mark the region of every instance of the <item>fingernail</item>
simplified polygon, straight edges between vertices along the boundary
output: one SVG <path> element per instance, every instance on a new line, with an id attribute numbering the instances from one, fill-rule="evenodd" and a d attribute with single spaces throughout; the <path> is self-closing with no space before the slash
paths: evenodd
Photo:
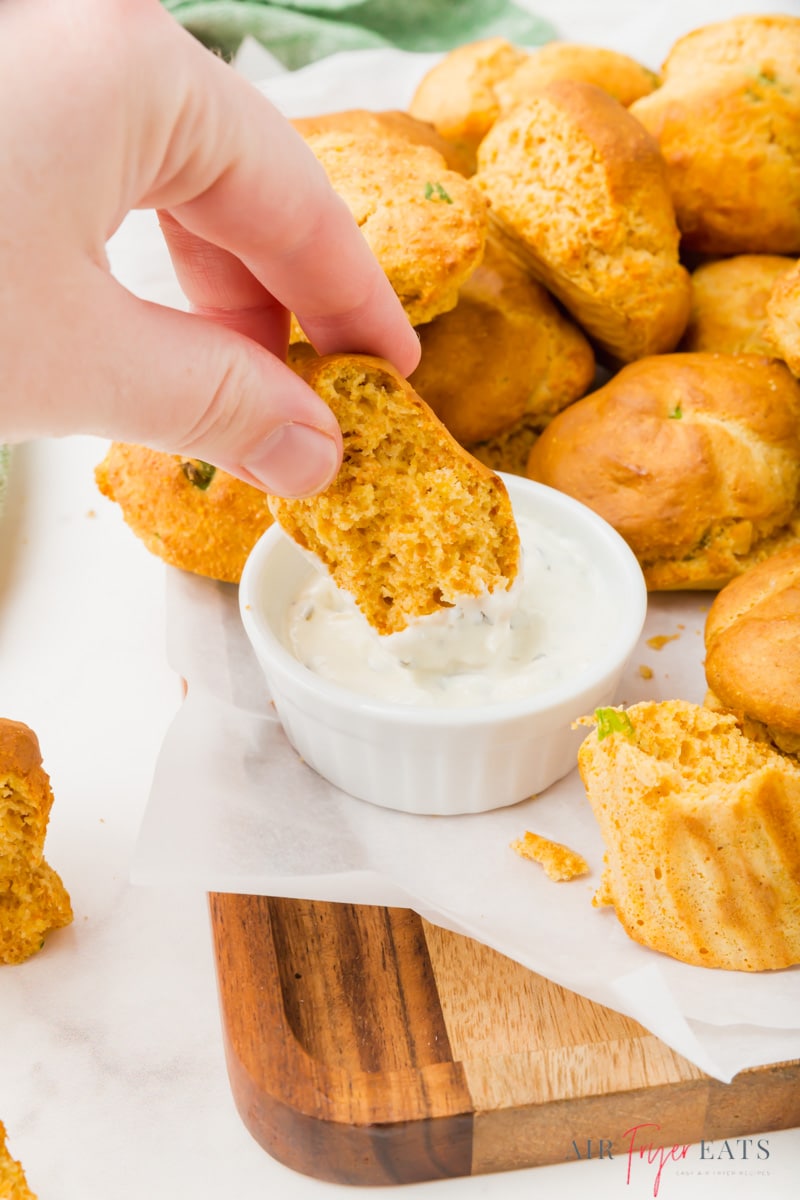
<path id="1" fill-rule="evenodd" d="M 304 497 L 324 489 L 332 482 L 338 472 L 340 459 L 338 447 L 333 439 L 318 429 L 301 423 L 288 423 L 277 428 L 243 464 L 267 491 L 283 497 Z"/>

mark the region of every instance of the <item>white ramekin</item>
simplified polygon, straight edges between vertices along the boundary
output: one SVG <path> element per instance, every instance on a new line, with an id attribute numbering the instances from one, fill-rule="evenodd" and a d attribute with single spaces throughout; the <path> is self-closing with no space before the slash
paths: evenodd
<path id="1" fill-rule="evenodd" d="M 285 620 L 288 605 L 315 567 L 277 525 L 267 530 L 250 553 L 238 590 L 244 627 L 264 673 L 281 723 L 292 745 L 307 764 L 332 783 L 364 801 L 412 813 L 438 815 L 475 813 L 513 804 L 548 787 L 575 767 L 577 751 L 585 732 L 571 729 L 574 719 L 613 702 L 622 671 L 640 636 L 646 612 L 646 589 L 638 562 L 625 542 L 604 520 L 575 500 L 549 487 L 515 476 L 503 475 L 515 512 L 530 514 L 549 529 L 578 541 L 603 576 L 613 596 L 615 619 L 590 666 L 563 684 L 525 699 L 464 708 L 412 707 L 372 700 L 317 676 L 294 657 L 286 641 Z"/>

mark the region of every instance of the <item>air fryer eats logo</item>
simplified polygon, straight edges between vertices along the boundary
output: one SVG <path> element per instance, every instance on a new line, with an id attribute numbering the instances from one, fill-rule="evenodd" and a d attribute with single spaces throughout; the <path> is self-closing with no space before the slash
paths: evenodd
<path id="1" fill-rule="evenodd" d="M 643 1122 L 627 1129 L 619 1142 L 605 1138 L 588 1138 L 584 1144 L 573 1139 L 567 1160 L 592 1159 L 622 1159 L 626 1165 L 626 1183 L 630 1185 L 645 1178 L 652 1187 L 652 1196 L 658 1197 L 665 1169 L 670 1164 L 678 1164 L 676 1174 L 715 1174 L 711 1164 L 741 1164 L 737 1174 L 746 1169 L 751 1174 L 768 1175 L 763 1165 L 769 1158 L 769 1146 L 767 1137 L 749 1137 L 731 1138 L 720 1141 L 701 1141 L 696 1144 L 661 1145 L 658 1135 L 661 1125 L 651 1122 Z"/>

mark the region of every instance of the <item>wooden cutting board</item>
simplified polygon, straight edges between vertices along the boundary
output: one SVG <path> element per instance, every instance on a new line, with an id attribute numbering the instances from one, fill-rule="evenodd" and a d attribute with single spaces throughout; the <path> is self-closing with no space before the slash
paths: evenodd
<path id="1" fill-rule="evenodd" d="M 647 1121 L 647 1143 L 666 1147 L 800 1126 L 800 1061 L 742 1072 L 729 1086 L 709 1078 L 634 1021 L 571 993 L 475 941 L 441 930 L 408 910 L 212 893 L 210 903 L 226 1053 L 233 1096 L 246 1127 L 272 1156 L 304 1174 L 344 1184 L 399 1184 L 596 1157 L 611 1145 L 627 1147 L 626 1131 Z"/>

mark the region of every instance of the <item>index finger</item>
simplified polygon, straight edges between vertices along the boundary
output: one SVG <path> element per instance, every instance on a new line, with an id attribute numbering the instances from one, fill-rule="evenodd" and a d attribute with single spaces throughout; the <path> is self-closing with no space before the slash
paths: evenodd
<path id="1" fill-rule="evenodd" d="M 176 123 L 169 153 L 150 190 L 139 203 L 168 210 L 185 231 L 235 257 L 265 290 L 296 316 L 320 353 L 342 350 L 366 352 L 387 358 L 404 373 L 412 371 L 419 358 L 419 343 L 401 305 L 345 203 L 332 189 L 323 169 L 301 137 L 268 99 L 221 61 L 209 53 L 173 22 L 176 37 L 182 38 L 184 71 L 173 71 L 163 83 L 169 95 L 155 99 Z"/>

